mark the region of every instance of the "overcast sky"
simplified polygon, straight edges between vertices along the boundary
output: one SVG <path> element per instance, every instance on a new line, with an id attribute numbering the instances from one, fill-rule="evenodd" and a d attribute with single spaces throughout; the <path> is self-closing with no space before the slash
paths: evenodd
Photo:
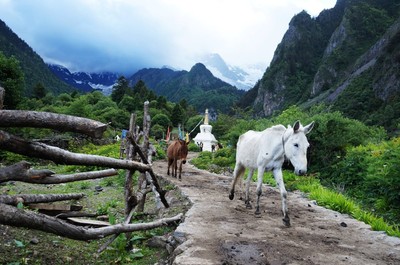
<path id="1" fill-rule="evenodd" d="M 314 18 L 324 9 L 332 8 L 337 0 L 39 0 L 0 0 L 0 18 L 21 38 L 25 41 L 46 61 L 63 65 L 74 71 L 118 71 L 125 74 L 132 74 L 140 68 L 170 66 L 180 69 L 189 70 L 197 62 L 202 55 L 209 53 L 218 53 L 229 65 L 242 66 L 257 64 L 269 65 L 277 46 L 288 28 L 288 24 L 293 16 L 305 9 Z"/>

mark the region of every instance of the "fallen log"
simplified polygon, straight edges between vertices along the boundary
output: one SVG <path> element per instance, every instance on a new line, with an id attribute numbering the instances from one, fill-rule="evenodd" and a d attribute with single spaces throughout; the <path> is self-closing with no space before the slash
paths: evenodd
<path id="1" fill-rule="evenodd" d="M 131 224 L 118 224 L 110 226 L 98 228 L 88 228 L 76 226 L 58 218 L 30 211 L 25 211 L 12 206 L 0 203 L 0 222 L 1 224 L 38 230 L 51 233 L 72 239 L 85 241 L 104 238 L 105 237 L 114 234 L 146 230 L 152 229 L 158 227 L 176 223 L 182 219 L 183 214 L 181 213 L 173 217 L 160 219 L 149 223 Z"/>
<path id="2" fill-rule="evenodd" d="M 38 203 L 32 203 L 28 205 L 30 209 L 36 209 L 42 212 L 43 211 L 55 211 L 59 212 L 70 211 L 79 211 L 84 207 L 80 205 L 74 205 L 58 204 Z"/>
<path id="3" fill-rule="evenodd" d="M 51 175 L 55 173 L 55 172 L 46 169 L 42 170 L 36 170 L 30 169 L 31 164 L 29 162 L 25 161 L 21 161 L 17 163 L 3 168 L 0 168 L 0 183 L 8 181 L 16 181 L 31 182 L 40 181 L 40 179 L 44 178 Z"/>
<path id="4" fill-rule="evenodd" d="M 118 174 L 118 171 L 115 169 L 110 169 L 95 171 L 75 173 L 73 174 L 56 174 L 52 171 L 46 169 L 38 170 L 30 169 L 31 164 L 25 161 L 21 161 L 13 165 L 4 168 L 0 168 L 0 183 L 8 181 L 19 181 L 28 183 L 41 184 L 57 184 L 77 181 L 93 179 L 108 177 L 113 176 Z"/>
<path id="5" fill-rule="evenodd" d="M 61 213 L 55 216 L 56 217 L 62 219 L 66 219 L 70 217 L 94 217 L 99 218 L 99 214 L 94 213 L 80 212 L 76 211 L 73 211 L 69 212 Z M 108 216 L 105 216 L 107 219 L 108 221 Z"/>
<path id="6" fill-rule="evenodd" d="M 59 164 L 81 165 L 90 166 L 96 166 L 114 168 L 129 169 L 138 170 L 141 172 L 147 171 L 152 168 L 148 165 L 134 161 L 123 160 L 95 155 L 89 155 L 70 152 L 60 148 L 37 142 L 31 142 L 3 131 L 0 131 L 0 149 L 27 156 L 32 157 L 49 160 Z"/>
<path id="7" fill-rule="evenodd" d="M 85 118 L 68 115 L 45 112 L 14 110 L 0 110 L 0 127 L 24 127 L 45 128 L 54 129 L 60 131 L 65 131 L 81 133 L 96 138 L 101 138 L 104 132 L 107 128 L 107 124 L 102 123 L 97 121 Z"/>
<path id="8" fill-rule="evenodd" d="M 69 200 L 75 200 L 80 199 L 85 196 L 85 194 L 79 193 L 80 194 L 73 193 L 71 194 L 34 194 L 36 195 L 30 194 L 21 194 L 12 196 L 8 195 L 0 195 L 0 204 L 3 204 L 16 205 L 20 202 L 24 204 L 37 203 L 51 202 Z"/>
<path id="9" fill-rule="evenodd" d="M 97 220 L 86 219 L 82 218 L 68 217 L 67 220 L 77 225 L 83 226 L 98 227 L 102 227 L 109 226 L 112 225 L 108 222 Z"/>

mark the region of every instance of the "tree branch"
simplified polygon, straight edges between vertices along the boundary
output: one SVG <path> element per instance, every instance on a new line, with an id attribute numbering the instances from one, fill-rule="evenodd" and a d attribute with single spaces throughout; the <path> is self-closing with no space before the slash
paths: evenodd
<path id="1" fill-rule="evenodd" d="M 157 192 L 159 193 L 161 201 L 166 208 L 170 207 L 165 197 L 166 191 L 162 190 L 162 189 L 159 184 L 155 174 L 154 173 L 151 167 L 150 168 L 148 171 L 150 175 L 152 180 L 152 184 L 153 184 Z M 140 148 L 135 141 L 132 135 L 128 134 L 127 138 L 133 146 L 134 146 L 142 160 L 144 164 L 149 164 L 148 160 L 147 159 L 144 155 Z"/>
<path id="2" fill-rule="evenodd" d="M 170 218 L 163 218 L 149 223 L 133 224 L 118 224 L 110 226 L 98 228 L 86 228 L 73 225 L 63 220 L 42 214 L 23 210 L 4 204 L 0 203 L 0 223 L 6 225 L 29 228 L 51 233 L 61 236 L 76 240 L 88 241 L 89 240 L 100 239 L 113 234 L 138 231 L 143 230 L 147 230 L 177 222 L 181 220 L 183 215 L 182 213 Z"/>
<path id="3" fill-rule="evenodd" d="M 76 194 L 77 193 L 73 193 L 71 194 L 34 194 L 36 195 L 28 194 L 23 194 L 11 196 L 9 195 L 0 195 L 0 204 L 5 204 L 16 205 L 20 202 L 25 203 L 23 204 L 37 203 L 52 202 L 56 201 L 73 200 L 80 199 L 86 195 L 82 193 Z"/>
<path id="4" fill-rule="evenodd" d="M 40 180 L 46 177 L 54 174 L 54 172 L 46 169 L 42 170 L 36 170 L 30 169 L 31 164 L 29 162 L 25 161 L 21 161 L 13 165 L 2 168 L 0 168 L 0 183 L 13 180 L 15 181 L 19 181 L 30 182 L 35 183 L 35 181 L 39 181 L 40 183 Z"/>
<path id="5" fill-rule="evenodd" d="M 50 160 L 56 163 L 61 164 L 83 165 L 90 166 L 95 166 L 138 170 L 141 172 L 147 171 L 151 169 L 151 167 L 142 163 L 134 161 L 122 160 L 106 157 L 95 155 L 88 155 L 69 152 L 60 148 L 36 142 L 30 142 L 18 137 L 12 135 L 4 131 L 0 131 L 0 149 L 1 149 L 27 156 Z"/>
<path id="6" fill-rule="evenodd" d="M 107 128 L 107 125 L 97 121 L 85 118 L 61 114 L 46 112 L 15 110 L 0 110 L 0 121 L 1 127 L 24 127 L 47 128 L 63 131 L 67 131 L 81 133 L 96 138 L 101 138 L 104 132 Z"/>

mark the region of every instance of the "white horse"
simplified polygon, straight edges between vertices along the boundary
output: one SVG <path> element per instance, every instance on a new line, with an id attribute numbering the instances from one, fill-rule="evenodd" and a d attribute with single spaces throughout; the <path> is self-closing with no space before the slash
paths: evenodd
<path id="1" fill-rule="evenodd" d="M 290 226 L 290 220 L 288 213 L 286 201 L 287 193 L 283 180 L 282 167 L 285 157 L 290 160 L 295 169 L 295 174 L 302 175 L 306 173 L 307 169 L 307 151 L 309 144 L 305 134 L 310 132 L 314 126 L 314 122 L 304 127 L 297 121 L 292 128 L 290 125 L 286 128 L 282 125 L 277 125 L 260 132 L 250 130 L 240 136 L 237 144 L 236 161 L 229 197 L 232 201 L 234 197 L 235 186 L 239 178 L 242 178 L 246 168 L 250 168 L 246 184 L 246 189 L 245 202 L 247 208 L 251 208 L 249 197 L 249 186 L 251 178 L 255 169 L 258 169 L 257 200 L 255 215 L 260 215 L 259 203 L 262 192 L 262 183 L 264 171 L 272 171 L 278 187 L 280 191 L 282 201 L 283 221 L 286 226 Z"/>

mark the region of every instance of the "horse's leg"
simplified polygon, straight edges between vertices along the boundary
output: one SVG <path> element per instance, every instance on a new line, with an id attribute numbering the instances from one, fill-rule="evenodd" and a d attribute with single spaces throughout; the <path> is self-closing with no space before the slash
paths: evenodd
<path id="1" fill-rule="evenodd" d="M 236 163 L 233 175 L 233 179 L 231 185 L 230 193 L 229 198 L 231 200 L 233 200 L 234 196 L 235 186 L 240 176 L 240 179 L 243 175 L 245 171 L 245 167 L 241 165 L 238 163 Z"/>
<path id="2" fill-rule="evenodd" d="M 264 172 L 264 167 L 262 166 L 260 167 L 258 167 L 258 172 L 257 187 L 256 191 L 257 197 L 256 208 L 255 215 L 257 216 L 261 215 L 259 204 L 261 195 L 262 195 L 262 184 Z"/>
<path id="3" fill-rule="evenodd" d="M 282 203 L 282 210 L 284 218 L 282 219 L 285 226 L 289 227 L 290 225 L 290 219 L 288 213 L 287 204 L 286 199 L 287 201 L 287 193 L 283 179 L 282 171 L 279 167 L 279 169 L 275 169 L 273 172 L 274 177 L 280 191 Z"/>
<path id="4" fill-rule="evenodd" d="M 250 203 L 249 192 L 250 183 L 252 178 L 253 172 L 254 174 L 254 169 L 250 169 L 248 173 L 248 176 L 246 182 L 246 187 L 245 200 L 246 208 L 251 209 L 252 207 Z"/>

